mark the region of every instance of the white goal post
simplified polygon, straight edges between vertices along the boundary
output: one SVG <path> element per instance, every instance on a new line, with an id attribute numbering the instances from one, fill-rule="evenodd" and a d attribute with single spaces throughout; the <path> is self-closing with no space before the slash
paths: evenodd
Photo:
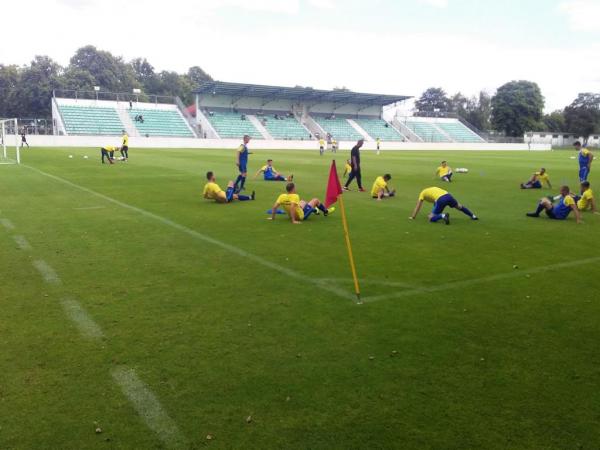
<path id="1" fill-rule="evenodd" d="M 0 160 L 0 164 L 20 164 L 20 159 L 19 136 L 17 118 L 11 119 L 0 119 L 0 143 L 1 147 Z M 10 142 L 13 136 L 14 134 L 14 142 Z"/>

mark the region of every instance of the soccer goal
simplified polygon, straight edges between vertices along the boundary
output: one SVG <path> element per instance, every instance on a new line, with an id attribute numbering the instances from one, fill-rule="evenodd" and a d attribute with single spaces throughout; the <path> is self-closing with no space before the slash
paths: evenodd
<path id="1" fill-rule="evenodd" d="M 18 131 L 17 119 L 0 119 L 0 164 L 20 164 L 19 136 Z"/>

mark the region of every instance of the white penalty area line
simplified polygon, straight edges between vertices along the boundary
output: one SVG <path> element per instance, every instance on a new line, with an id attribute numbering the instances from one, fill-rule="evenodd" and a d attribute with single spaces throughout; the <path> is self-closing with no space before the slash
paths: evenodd
<path id="1" fill-rule="evenodd" d="M 82 186 L 57 176 L 27 165 L 21 165 L 21 166 L 47 177 L 81 191 L 97 197 L 126 209 L 137 213 L 171 227 L 188 235 L 202 241 L 216 246 L 228 251 L 233 254 L 247 258 L 263 266 L 281 273 L 298 280 L 315 285 L 322 289 L 330 292 L 342 298 L 355 301 L 355 295 L 348 291 L 338 287 L 329 285 L 318 280 L 282 266 L 239 248 L 221 241 L 199 232 L 166 218 L 132 205 L 128 204 Z"/>
<path id="2" fill-rule="evenodd" d="M 516 271 L 497 274 L 484 277 L 447 283 L 436 286 L 415 288 L 391 294 L 377 296 L 367 297 L 363 299 L 363 303 L 370 303 L 383 300 L 395 299 L 422 294 L 442 292 L 451 289 L 460 288 L 477 284 L 516 278 L 523 277 L 529 274 L 535 274 L 580 266 L 593 263 L 600 262 L 600 257 L 592 257 L 584 259 L 537 267 L 525 270 L 514 270 Z"/>
<path id="3" fill-rule="evenodd" d="M 99 340 L 104 337 L 104 333 L 98 324 L 90 317 L 82 306 L 75 300 L 69 297 L 66 297 L 61 300 L 61 304 L 67 316 L 75 325 L 81 334 L 88 339 Z"/>
<path id="4" fill-rule="evenodd" d="M 38 271 L 42 276 L 45 282 L 49 284 L 60 284 L 61 281 L 54 269 L 43 260 L 35 260 L 32 264 Z"/>
<path id="5" fill-rule="evenodd" d="M 32 248 L 30 244 L 23 235 L 14 235 L 13 238 L 19 249 L 24 250 L 31 250 Z"/>
<path id="6" fill-rule="evenodd" d="M 144 421 L 149 428 L 154 431 L 164 444 L 169 448 L 184 448 L 186 445 L 186 440 L 178 428 L 176 424 L 169 416 L 163 408 L 155 395 L 137 375 L 135 371 L 126 367 L 120 367 L 112 370 L 111 375 L 122 391 L 132 404 L 134 408 Z"/>

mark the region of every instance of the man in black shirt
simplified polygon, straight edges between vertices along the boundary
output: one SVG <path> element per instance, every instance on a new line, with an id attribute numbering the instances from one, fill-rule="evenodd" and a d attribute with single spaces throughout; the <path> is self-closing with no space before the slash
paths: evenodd
<path id="1" fill-rule="evenodd" d="M 360 193 L 366 191 L 362 186 L 362 181 L 360 161 L 360 148 L 364 145 L 364 140 L 360 139 L 355 146 L 351 149 L 351 165 L 352 169 L 349 176 L 347 181 L 343 189 L 346 191 L 350 191 L 348 187 L 353 180 L 356 178 Z"/>

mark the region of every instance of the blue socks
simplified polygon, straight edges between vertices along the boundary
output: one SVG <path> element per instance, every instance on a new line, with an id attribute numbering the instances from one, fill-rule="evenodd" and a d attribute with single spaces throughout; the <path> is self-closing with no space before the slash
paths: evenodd
<path id="1" fill-rule="evenodd" d="M 461 210 L 464 214 L 472 218 L 474 217 L 474 215 L 467 207 L 463 206 Z"/>
<path id="2" fill-rule="evenodd" d="M 234 189 L 237 191 L 239 188 L 239 186 L 243 178 L 242 175 L 238 175 L 238 176 L 234 184 Z"/>
<path id="3" fill-rule="evenodd" d="M 434 223 L 439 221 L 443 219 L 444 215 L 445 214 L 437 214 L 432 217 L 431 216 L 430 222 Z"/>
<path id="4" fill-rule="evenodd" d="M 319 204 L 317 207 L 319 210 L 326 214 L 328 213 L 328 209 L 326 208 L 325 207 L 323 204 Z"/>
<path id="5" fill-rule="evenodd" d="M 226 196 L 227 202 L 231 202 L 233 198 L 234 192 L 234 187 L 228 187 L 226 191 Z"/>
<path id="6" fill-rule="evenodd" d="M 242 195 L 238 194 L 238 200 L 241 201 L 246 201 L 251 200 L 251 197 L 250 196 Z"/>
<path id="7" fill-rule="evenodd" d="M 541 204 L 543 203 L 539 203 L 536 210 L 535 214 L 537 215 L 541 215 L 539 214 L 546 208 Z"/>
<path id="8" fill-rule="evenodd" d="M 240 190 L 242 190 L 244 188 L 246 180 L 246 177 L 241 175 L 237 178 L 241 178 Z"/>

